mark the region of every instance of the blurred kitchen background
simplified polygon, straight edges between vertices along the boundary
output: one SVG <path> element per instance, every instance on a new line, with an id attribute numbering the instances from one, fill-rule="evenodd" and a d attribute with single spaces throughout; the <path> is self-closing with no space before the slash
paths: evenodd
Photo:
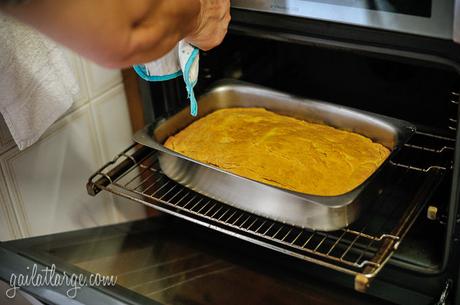
<path id="1" fill-rule="evenodd" d="M 107 193 L 94 197 L 87 196 L 85 185 L 88 178 L 95 170 L 131 143 L 132 127 L 121 71 L 102 68 L 68 51 L 65 51 L 70 64 L 80 86 L 80 92 L 70 110 L 49 129 L 38 142 L 22 152 L 17 148 L 1 116 L 0 117 L 0 241 L 22 238 L 123 222 L 146 217 L 144 207 L 136 204 L 127 204 L 123 198 L 116 198 Z"/>

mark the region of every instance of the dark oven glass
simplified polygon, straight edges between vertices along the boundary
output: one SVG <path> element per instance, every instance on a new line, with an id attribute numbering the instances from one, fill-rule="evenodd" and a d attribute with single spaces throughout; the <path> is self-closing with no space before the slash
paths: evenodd
<path id="1" fill-rule="evenodd" d="M 136 222 L 10 242 L 0 246 L 0 258 L 4 258 L 2 250 L 7 249 L 30 259 L 27 266 L 31 269 L 34 262 L 47 266 L 55 264 L 58 271 L 74 274 L 96 273 L 117 277 L 117 286 L 95 288 L 117 300 L 124 300 L 125 304 L 217 304 L 221 305 L 246 304 L 312 304 L 319 301 L 323 304 L 389 305 L 391 304 L 318 279 L 309 278 L 308 274 L 300 270 L 306 265 L 295 261 L 289 258 L 188 222 L 167 216 L 163 216 Z M 83 297 L 89 293 L 83 289 L 77 295 L 78 304 L 116 304 L 104 303 L 102 299 L 90 299 L 87 303 Z M 47 301 L 52 302 L 54 293 L 40 295 Z M 10 259 L 10 265 L 18 270 L 17 261 Z"/>

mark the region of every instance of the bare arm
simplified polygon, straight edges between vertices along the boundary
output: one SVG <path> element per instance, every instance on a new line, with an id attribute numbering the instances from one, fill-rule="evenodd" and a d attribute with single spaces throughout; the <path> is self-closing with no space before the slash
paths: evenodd
<path id="1" fill-rule="evenodd" d="M 205 49 L 211 48 L 220 43 L 224 36 L 229 20 L 229 0 L 68 0 L 31 0 L 23 4 L 0 6 L 3 11 L 36 28 L 53 39 L 83 55 L 105 66 L 112 67 L 123 67 L 156 59 L 167 53 L 180 40 L 186 38 L 198 47 Z"/>

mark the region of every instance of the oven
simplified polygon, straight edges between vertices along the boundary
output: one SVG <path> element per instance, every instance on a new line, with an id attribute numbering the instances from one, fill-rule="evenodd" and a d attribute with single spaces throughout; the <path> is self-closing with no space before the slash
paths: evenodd
<path id="1" fill-rule="evenodd" d="M 415 133 L 390 160 L 378 195 L 352 224 L 340 230 L 327 231 L 304 229 L 247 212 L 202 195 L 168 178 L 158 164 L 159 152 L 147 145 L 133 144 L 95 172 L 89 179 L 87 187 L 90 196 L 107 191 L 160 211 L 160 216 L 134 223 L 6 243 L 2 246 L 1 257 L 9 262 L 10 270 L 0 270 L 3 277 L 13 270 L 23 270 L 31 260 L 45 266 L 56 260 L 60 270 L 119 275 L 119 285 L 111 288 L 85 289 L 80 304 L 99 298 L 101 304 L 228 304 L 243 303 L 304 304 L 310 302 L 317 304 L 460 304 L 460 273 L 458 240 L 460 168 L 459 116 L 460 84 L 460 46 L 454 42 L 460 40 L 460 3 L 449 0 L 390 1 L 340 0 L 234 0 L 232 4 L 232 19 L 229 34 L 221 46 L 207 52 L 201 52 L 199 81 L 195 89 L 198 97 L 220 85 L 237 82 L 284 92 L 297 97 L 328 102 L 411 122 L 417 127 Z M 172 116 L 187 106 L 187 94 L 179 79 L 158 83 L 148 83 L 139 79 L 146 124 L 152 125 Z M 46 296 L 63 297 L 64 290 L 30 287 L 29 292 L 45 300 Z"/>

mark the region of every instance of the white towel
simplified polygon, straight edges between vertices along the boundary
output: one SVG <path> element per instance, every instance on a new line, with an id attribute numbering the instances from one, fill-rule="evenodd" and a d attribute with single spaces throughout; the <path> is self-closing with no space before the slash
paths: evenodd
<path id="1" fill-rule="evenodd" d="M 196 116 L 198 111 L 198 107 L 193 88 L 197 84 L 199 69 L 199 49 L 184 41 L 180 41 L 173 49 L 160 59 L 147 63 L 135 66 L 133 67 L 139 76 L 148 81 L 166 81 L 177 77 L 183 75 L 184 80 L 189 99 L 190 99 L 190 111 L 193 116 Z"/>
<path id="2" fill-rule="evenodd" d="M 73 96 L 79 92 L 78 84 L 73 74 L 61 48 L 34 30 L 16 21 L 10 17 L 0 14 L 0 112 L 3 116 L 12 136 L 18 147 L 22 150 L 36 142 L 49 126 L 53 123 L 67 111 L 73 102 Z"/>

